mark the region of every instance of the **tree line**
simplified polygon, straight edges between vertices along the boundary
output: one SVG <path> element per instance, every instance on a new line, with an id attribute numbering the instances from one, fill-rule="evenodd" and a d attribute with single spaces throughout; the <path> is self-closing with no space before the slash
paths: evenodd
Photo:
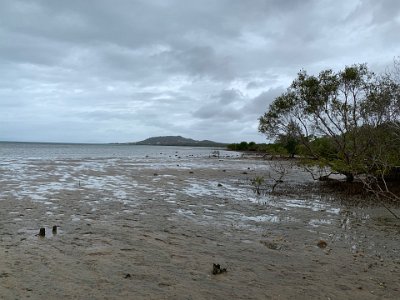
<path id="1" fill-rule="evenodd" d="M 241 141 L 243 142 L 228 144 L 227 146 L 228 150 L 237 151 L 244 151 L 262 153 L 271 155 L 282 156 L 287 156 L 294 157 L 297 151 L 291 151 L 293 145 L 290 143 L 286 144 L 278 140 L 273 143 L 260 143 Z"/>
<path id="2" fill-rule="evenodd" d="M 356 178 L 362 180 L 365 184 L 386 190 L 385 183 L 391 178 L 397 178 L 400 168 L 400 60 L 395 58 L 393 67 L 384 73 L 376 74 L 368 69 L 367 64 L 355 64 L 336 72 L 330 69 L 321 71 L 318 75 L 311 75 L 302 70 L 283 94 L 277 97 L 269 106 L 267 110 L 259 119 L 259 131 L 279 145 L 292 156 L 300 155 L 305 163 L 321 167 L 327 167 L 336 172 L 345 175 L 348 182 L 352 182 Z"/>

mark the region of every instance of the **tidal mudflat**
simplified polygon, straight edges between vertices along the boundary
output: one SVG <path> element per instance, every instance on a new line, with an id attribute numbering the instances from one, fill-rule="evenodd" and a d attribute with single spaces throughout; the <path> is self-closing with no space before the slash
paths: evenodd
<path id="1" fill-rule="evenodd" d="M 0 164 L 0 299 L 283 299 L 400 299 L 400 224 L 388 212 L 380 208 L 358 208 L 343 205 L 339 196 L 322 193 L 306 172 L 297 167 L 291 168 L 275 194 L 256 195 L 250 186 L 250 179 L 270 172 L 268 164 L 264 161 L 225 157 L 221 159 L 184 155 L 166 160 L 147 158 L 140 159 L 120 158 L 5 159 Z M 214 263 L 227 271 L 212 275 Z M 36 236 L 42 226 L 46 229 L 46 237 Z M 51 232 L 54 225 L 59 226 L 56 233 Z"/>

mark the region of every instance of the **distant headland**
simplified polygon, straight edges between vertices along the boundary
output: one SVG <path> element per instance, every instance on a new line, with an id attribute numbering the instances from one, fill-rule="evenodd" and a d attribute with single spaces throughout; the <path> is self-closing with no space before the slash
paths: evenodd
<path id="1" fill-rule="evenodd" d="M 203 147 L 225 147 L 228 145 L 224 143 L 220 143 L 208 140 L 204 140 L 200 141 L 188 138 L 185 138 L 181 136 L 161 136 L 157 137 L 152 137 L 139 142 L 129 143 L 127 144 L 134 145 L 141 145 L 164 146 L 182 146 Z"/>

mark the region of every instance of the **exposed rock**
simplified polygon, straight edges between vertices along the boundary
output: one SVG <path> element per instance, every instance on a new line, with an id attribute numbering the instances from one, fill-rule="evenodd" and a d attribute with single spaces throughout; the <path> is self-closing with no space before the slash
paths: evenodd
<path id="1" fill-rule="evenodd" d="M 227 269 L 225 268 L 221 268 L 220 264 L 215 264 L 214 262 L 213 267 L 213 269 L 212 274 L 217 275 L 217 274 L 221 274 L 227 272 Z"/>
<path id="2" fill-rule="evenodd" d="M 317 244 L 318 247 L 322 249 L 327 247 L 327 242 L 323 240 L 319 240 Z"/>

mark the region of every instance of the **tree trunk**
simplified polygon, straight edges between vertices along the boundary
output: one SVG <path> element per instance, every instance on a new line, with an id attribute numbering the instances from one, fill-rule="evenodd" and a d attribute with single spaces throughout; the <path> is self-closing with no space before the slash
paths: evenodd
<path id="1" fill-rule="evenodd" d="M 346 177 L 346 182 L 350 183 L 354 181 L 354 175 L 351 173 L 344 173 L 344 174 Z"/>

